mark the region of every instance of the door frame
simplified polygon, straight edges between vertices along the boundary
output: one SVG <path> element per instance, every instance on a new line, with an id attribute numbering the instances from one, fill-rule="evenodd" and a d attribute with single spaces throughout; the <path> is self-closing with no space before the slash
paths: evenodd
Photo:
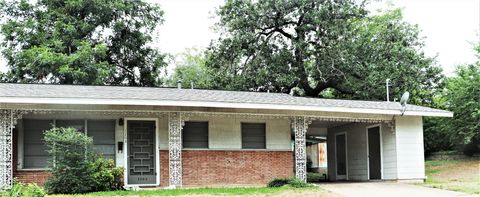
<path id="1" fill-rule="evenodd" d="M 339 132 L 335 134 L 335 149 L 334 147 L 335 153 L 335 170 L 336 180 L 347 180 L 347 181 L 349 180 L 348 171 L 348 141 L 347 132 Z M 346 173 L 345 175 L 339 175 L 343 177 L 341 179 L 340 179 L 338 173 L 337 167 L 338 168 L 337 160 L 338 162 L 337 155 L 337 136 L 340 135 L 345 135 L 345 153 L 346 169 Z M 346 176 L 344 177 L 342 176 Z"/>
<path id="2" fill-rule="evenodd" d="M 370 180 L 370 172 L 369 153 L 369 145 L 368 134 L 369 136 L 368 130 L 371 128 L 379 127 L 380 153 L 380 173 L 381 175 L 380 180 L 383 180 L 383 147 L 382 128 L 382 124 L 375 124 L 366 127 L 366 152 L 367 170 L 367 180 Z"/>
<path id="3" fill-rule="evenodd" d="M 159 124 L 158 118 L 136 118 L 130 117 L 128 118 L 124 118 L 124 145 L 123 149 L 124 159 L 124 178 L 125 182 L 124 184 L 126 187 L 131 186 L 159 186 L 160 182 L 160 157 L 159 152 L 158 127 L 159 129 L 158 122 Z M 136 121 L 134 120 L 141 121 L 154 121 L 155 123 L 155 128 L 154 132 L 155 140 L 155 144 L 154 149 L 155 147 L 156 160 L 155 158 L 156 166 L 155 164 L 156 170 L 156 180 L 155 184 L 128 184 L 128 164 L 129 166 L 128 159 L 128 121 L 133 121 L 131 120 Z"/>

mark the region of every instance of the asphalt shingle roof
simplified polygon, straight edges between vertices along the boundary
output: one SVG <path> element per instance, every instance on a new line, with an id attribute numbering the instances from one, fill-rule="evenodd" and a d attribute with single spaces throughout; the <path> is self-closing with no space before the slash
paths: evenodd
<path id="1" fill-rule="evenodd" d="M 70 85 L 27 84 L 22 84 L 0 83 L 0 98 L 43 98 L 41 99 L 54 98 L 85 99 L 115 99 L 167 101 L 194 101 L 199 102 L 230 103 L 266 104 L 279 105 L 287 105 L 321 107 L 335 107 L 359 109 L 401 110 L 401 105 L 397 102 L 349 100 L 327 99 L 300 97 L 291 96 L 290 94 L 255 92 L 190 89 L 166 88 L 138 87 L 114 86 L 92 86 Z M 407 111 L 430 112 L 449 113 L 448 111 L 413 105 L 407 105 Z"/>

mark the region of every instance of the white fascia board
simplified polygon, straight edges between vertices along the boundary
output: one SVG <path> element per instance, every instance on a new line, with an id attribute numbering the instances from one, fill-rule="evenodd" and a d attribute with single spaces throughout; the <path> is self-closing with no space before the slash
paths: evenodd
<path id="1" fill-rule="evenodd" d="M 18 98 L 0 97 L 0 103 L 17 104 L 64 104 L 87 105 L 126 105 L 149 106 L 196 107 L 230 108 L 245 109 L 262 109 L 285 110 L 308 111 L 334 112 L 349 113 L 379 114 L 392 115 L 401 115 L 400 110 L 373 109 L 365 108 L 328 107 L 292 105 L 274 104 L 239 103 L 219 102 L 182 101 L 162 100 L 152 100 L 130 99 L 96 99 L 74 98 Z M 415 111 L 407 111 L 403 114 L 406 116 L 426 116 L 449 117 L 453 117 L 453 113 L 449 112 L 437 112 Z"/>

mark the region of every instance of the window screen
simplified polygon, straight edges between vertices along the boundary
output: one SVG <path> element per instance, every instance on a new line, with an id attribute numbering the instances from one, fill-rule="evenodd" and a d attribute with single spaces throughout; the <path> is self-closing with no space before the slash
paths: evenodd
<path id="1" fill-rule="evenodd" d="M 83 132 L 85 131 L 85 120 L 56 120 L 55 125 L 56 127 L 60 127 L 69 128 L 69 127 L 74 128 L 78 131 Z"/>
<path id="2" fill-rule="evenodd" d="M 48 167 L 48 160 L 49 156 L 47 151 L 47 147 L 44 141 L 44 137 L 43 132 L 51 128 L 53 121 L 49 120 L 43 120 L 23 119 L 24 141 L 24 168 L 28 169 L 37 168 L 44 168 Z"/>
<path id="3" fill-rule="evenodd" d="M 241 124 L 242 144 L 242 148 L 245 149 L 265 149 L 266 147 L 266 132 L 265 127 L 266 129 L 265 123 L 243 123 Z"/>
<path id="4" fill-rule="evenodd" d="M 208 122 L 185 122 L 185 124 L 182 131 L 183 147 L 186 148 L 208 148 Z"/>
<path id="5" fill-rule="evenodd" d="M 96 153 L 100 153 L 107 159 L 111 159 L 115 160 L 115 124 L 116 124 L 115 120 L 88 120 L 87 125 L 87 135 L 93 138 L 93 148 Z"/>

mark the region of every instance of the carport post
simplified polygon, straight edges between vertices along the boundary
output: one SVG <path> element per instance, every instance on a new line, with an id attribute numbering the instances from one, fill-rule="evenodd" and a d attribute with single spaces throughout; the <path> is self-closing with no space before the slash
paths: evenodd
<path id="1" fill-rule="evenodd" d="M 296 178 L 305 182 L 306 182 L 306 172 L 307 174 L 306 164 L 307 160 L 306 155 L 306 133 L 308 128 L 309 120 L 307 117 L 301 116 L 297 116 L 292 118 L 292 128 L 294 133 L 295 139 L 294 138 L 295 150 L 295 174 Z"/>
<path id="2" fill-rule="evenodd" d="M 11 187 L 13 182 L 13 157 L 12 159 L 13 153 L 13 130 L 17 122 L 25 112 L 23 111 L 12 109 L 0 109 L 0 189 L 7 189 Z"/>

